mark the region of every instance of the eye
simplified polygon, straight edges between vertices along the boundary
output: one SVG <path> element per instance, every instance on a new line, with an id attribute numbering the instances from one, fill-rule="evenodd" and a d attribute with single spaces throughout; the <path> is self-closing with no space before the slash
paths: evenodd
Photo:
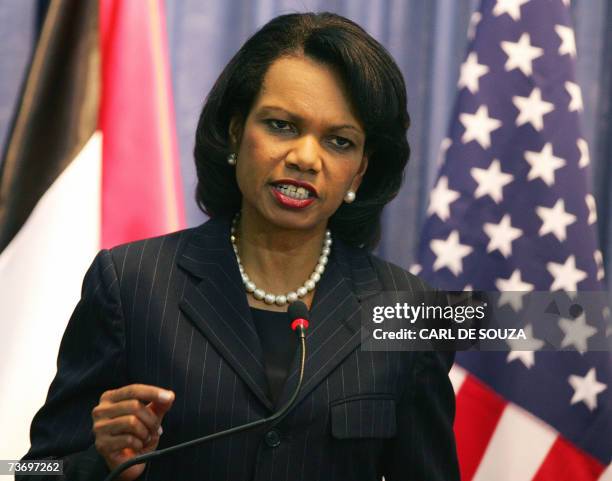
<path id="1" fill-rule="evenodd" d="M 353 142 L 346 138 L 338 136 L 336 136 L 331 138 L 332 145 L 336 148 L 340 150 L 347 150 L 353 146 Z"/>
<path id="2" fill-rule="evenodd" d="M 286 132 L 291 132 L 294 130 L 292 125 L 290 122 L 277 119 L 269 119 L 265 121 L 270 128 L 275 131 Z"/>

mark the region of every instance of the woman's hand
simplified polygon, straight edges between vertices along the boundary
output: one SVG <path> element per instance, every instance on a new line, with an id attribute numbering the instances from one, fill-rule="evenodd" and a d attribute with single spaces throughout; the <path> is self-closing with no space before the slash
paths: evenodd
<path id="1" fill-rule="evenodd" d="M 139 384 L 132 384 L 118 389 L 106 391 L 102 394 L 98 405 L 92 409 L 93 428 L 96 449 L 103 457 L 111 470 L 120 464 L 138 455 L 152 451 L 157 448 L 162 431 L 161 422 L 165 414 L 171 407 L 175 397 L 173 392 L 154 386 Z M 132 481 L 142 474 L 145 468 L 145 463 L 130 467 L 117 478 L 122 481 Z"/>

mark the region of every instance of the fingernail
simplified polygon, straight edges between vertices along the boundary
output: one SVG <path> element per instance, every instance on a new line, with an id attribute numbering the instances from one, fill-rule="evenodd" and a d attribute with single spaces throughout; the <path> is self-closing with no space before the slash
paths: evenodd
<path id="1" fill-rule="evenodd" d="M 151 440 L 151 435 L 149 435 L 146 440 L 147 445 Z"/>
<path id="2" fill-rule="evenodd" d="M 160 391 L 160 393 L 158 395 L 159 400 L 165 402 L 171 401 L 173 397 L 173 393 L 170 391 Z"/>
<path id="3" fill-rule="evenodd" d="M 160 425 L 157 432 L 158 432 L 158 434 L 160 437 L 163 433 L 163 429 L 161 425 Z"/>

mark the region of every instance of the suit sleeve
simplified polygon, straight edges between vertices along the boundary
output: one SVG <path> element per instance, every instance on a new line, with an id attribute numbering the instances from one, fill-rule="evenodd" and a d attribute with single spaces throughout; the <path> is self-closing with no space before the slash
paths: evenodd
<path id="1" fill-rule="evenodd" d="M 84 278 L 81 298 L 70 319 L 61 342 L 57 364 L 57 373 L 50 386 L 45 403 L 33 419 L 30 431 L 31 447 L 23 459 L 62 459 L 64 476 L 16 476 L 16 480 L 62 479 L 71 481 L 103 479 L 109 471 L 104 460 L 95 450 L 92 429 L 91 411 L 104 391 L 127 384 L 125 349 L 125 331 L 116 270 L 109 250 L 102 250 L 97 255 Z"/>
<path id="2" fill-rule="evenodd" d="M 416 480 L 439 481 L 456 481 L 460 479 L 453 428 L 455 408 L 455 397 L 448 375 L 454 359 L 454 352 L 442 352 L 429 351 L 408 353 L 414 356 L 414 367 L 411 371 L 411 381 L 405 390 L 397 406 L 396 416 L 397 424 L 397 434 L 385 448 L 383 467 L 384 481 L 405 481 Z"/>

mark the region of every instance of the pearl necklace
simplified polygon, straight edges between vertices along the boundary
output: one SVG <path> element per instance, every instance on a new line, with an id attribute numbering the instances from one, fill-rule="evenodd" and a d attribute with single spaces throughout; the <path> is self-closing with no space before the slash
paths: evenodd
<path id="1" fill-rule="evenodd" d="M 332 240 L 330 229 L 326 230 L 321 253 L 319 260 L 308 280 L 301 286 L 294 291 L 289 292 L 285 295 L 275 295 L 264 291 L 256 286 L 246 273 L 240 259 L 236 242 L 236 237 L 237 223 L 239 216 L 239 212 L 234 218 L 232 222 L 230 239 L 245 288 L 248 293 L 252 294 L 255 299 L 262 300 L 268 304 L 276 304 L 280 306 L 293 302 L 302 297 L 314 289 L 316 284 L 320 279 L 325 269 L 331 249 Z"/>

